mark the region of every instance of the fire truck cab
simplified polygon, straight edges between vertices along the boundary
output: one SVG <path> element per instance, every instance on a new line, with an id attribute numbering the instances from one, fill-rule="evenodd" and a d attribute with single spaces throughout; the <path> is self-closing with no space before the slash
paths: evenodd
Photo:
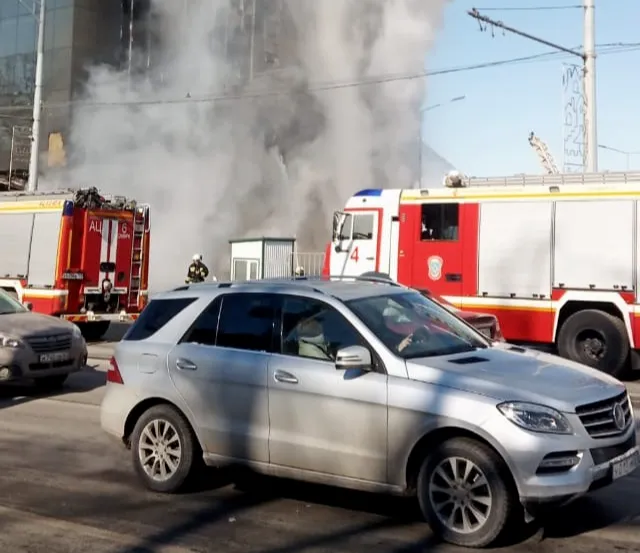
<path id="1" fill-rule="evenodd" d="M 630 365 L 636 368 L 636 349 L 640 347 L 640 227 L 638 220 L 640 197 L 640 174 L 604 173 L 592 174 L 537 175 L 480 179 L 452 175 L 442 188 L 394 190 L 367 189 L 349 198 L 344 211 L 334 213 L 333 240 L 327 250 L 325 272 L 337 275 L 356 276 L 371 271 L 387 275 L 405 285 L 429 289 L 460 308 L 496 314 L 507 341 L 552 346 L 563 356 L 618 376 Z"/>
<path id="2" fill-rule="evenodd" d="M 25 192 L 0 192 L 0 287 L 34 311 L 60 317 L 78 324 L 88 340 L 98 340 L 106 331 L 111 321 L 129 322 L 135 319 L 146 304 L 149 263 L 149 207 L 121 197 L 104 198 L 94 189 L 29 193 Z"/>

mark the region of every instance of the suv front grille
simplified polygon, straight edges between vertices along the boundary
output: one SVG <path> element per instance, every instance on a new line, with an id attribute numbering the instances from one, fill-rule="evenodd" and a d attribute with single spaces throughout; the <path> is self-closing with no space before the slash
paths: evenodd
<path id="1" fill-rule="evenodd" d="M 580 406 L 576 408 L 576 412 L 590 436 L 596 439 L 603 439 L 618 436 L 626 432 L 632 423 L 631 406 L 627 391 L 613 398 Z"/>
<path id="2" fill-rule="evenodd" d="M 72 336 L 69 332 L 38 336 L 30 336 L 25 338 L 25 342 L 29 345 L 34 352 L 39 353 L 45 353 L 63 351 L 71 348 Z"/>

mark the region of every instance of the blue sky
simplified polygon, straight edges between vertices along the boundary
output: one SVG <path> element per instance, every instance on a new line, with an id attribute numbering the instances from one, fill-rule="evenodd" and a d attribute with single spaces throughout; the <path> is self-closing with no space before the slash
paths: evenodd
<path id="1" fill-rule="evenodd" d="M 427 98 L 424 105 L 445 104 L 424 114 L 423 130 L 425 142 L 462 171 L 470 175 L 485 176 L 543 172 L 537 158 L 527 139 L 532 130 L 547 143 L 560 169 L 563 161 L 563 63 L 581 63 L 580 58 L 559 54 L 544 60 L 427 77 Z M 551 51 L 548 47 L 500 30 L 480 32 L 478 22 L 465 12 L 475 6 L 485 15 L 528 33 L 571 48 L 577 47 L 583 43 L 583 9 L 536 11 L 481 11 L 482 7 L 493 8 L 539 6 L 561 6 L 582 4 L 582 0 L 453 0 L 446 9 L 444 25 L 427 59 L 428 71 L 533 55 Z M 640 90 L 640 48 L 624 52 L 606 53 L 607 47 L 602 47 L 596 65 L 599 144 L 626 151 L 640 151 L 640 111 L 637 100 Z M 640 43 L 640 0 L 596 0 L 596 44 Z M 599 148 L 599 170 L 626 170 L 627 156 Z M 640 154 L 630 158 L 631 169 L 640 169 Z M 466 95 L 465 100 L 446 105 L 450 98 Z"/>

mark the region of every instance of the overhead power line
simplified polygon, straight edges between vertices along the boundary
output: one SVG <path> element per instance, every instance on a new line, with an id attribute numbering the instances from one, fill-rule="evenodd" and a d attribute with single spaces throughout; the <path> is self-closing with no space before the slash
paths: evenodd
<path id="1" fill-rule="evenodd" d="M 579 9 L 583 9 L 583 5 L 565 5 L 561 6 L 545 6 L 513 7 L 481 7 L 475 9 L 485 11 L 541 11 L 564 10 Z"/>
<path id="2" fill-rule="evenodd" d="M 138 100 L 111 102 L 96 102 L 77 100 L 44 104 L 42 108 L 51 109 L 69 107 L 105 107 L 163 105 L 170 105 L 210 103 L 256 99 L 264 97 L 270 97 L 291 95 L 302 92 L 314 92 L 318 93 L 358 87 L 381 85 L 391 83 L 490 68 L 565 59 L 570 57 L 568 53 L 556 51 L 551 51 L 532 55 L 439 69 L 409 74 L 391 74 L 381 75 L 365 79 L 346 81 L 336 81 L 312 84 L 305 89 L 293 90 L 284 88 L 232 94 L 222 92 L 216 95 L 198 96 L 189 96 L 177 98 L 161 98 L 150 100 Z M 635 43 L 612 43 L 600 45 L 601 49 L 599 55 L 615 54 L 636 51 L 640 51 L 640 42 Z M 14 112 L 32 109 L 32 105 L 0 107 L 0 113 Z"/>

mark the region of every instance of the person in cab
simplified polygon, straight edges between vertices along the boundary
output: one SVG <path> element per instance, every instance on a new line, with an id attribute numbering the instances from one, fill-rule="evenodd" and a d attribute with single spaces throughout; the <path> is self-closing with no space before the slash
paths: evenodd
<path id="1" fill-rule="evenodd" d="M 185 281 L 187 283 L 195 283 L 204 282 L 209 275 L 209 271 L 206 265 L 202 261 L 202 254 L 195 254 L 192 259 L 192 263 L 189 265 L 187 277 Z"/>

